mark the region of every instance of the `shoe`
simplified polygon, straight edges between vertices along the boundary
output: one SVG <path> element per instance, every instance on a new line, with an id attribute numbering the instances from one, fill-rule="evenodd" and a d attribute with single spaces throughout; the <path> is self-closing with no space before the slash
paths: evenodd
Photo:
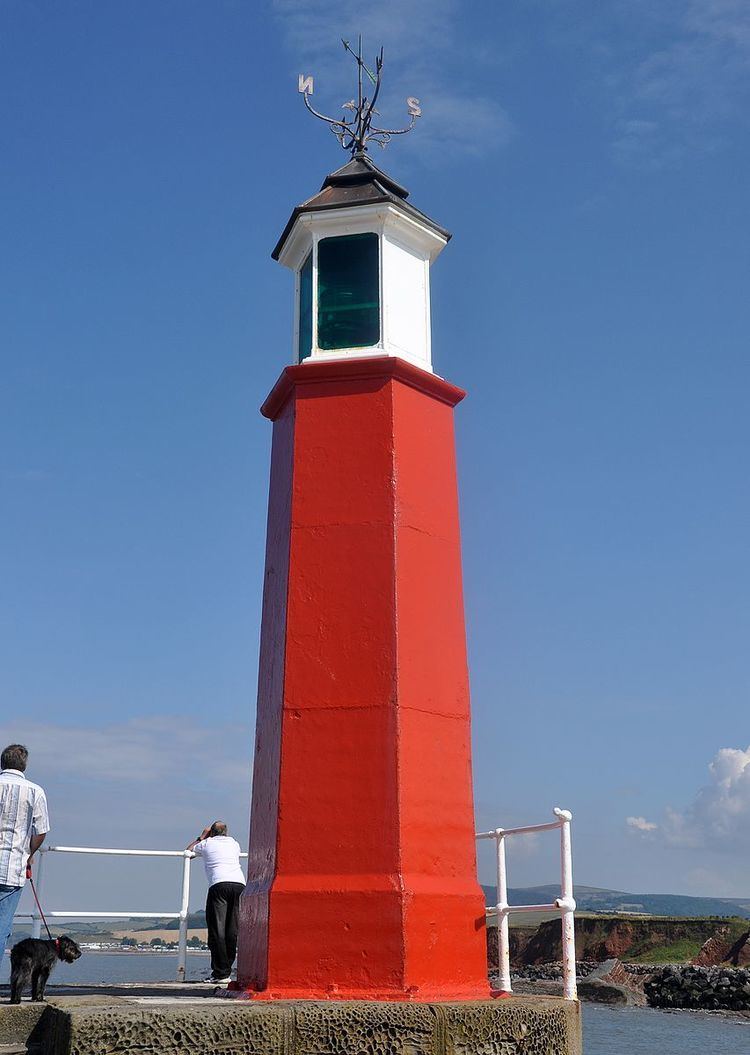
<path id="1" fill-rule="evenodd" d="M 210 982 L 217 985 L 224 985 L 228 984 L 231 980 L 229 976 L 225 977 L 218 977 L 211 975 L 209 979 Z"/>

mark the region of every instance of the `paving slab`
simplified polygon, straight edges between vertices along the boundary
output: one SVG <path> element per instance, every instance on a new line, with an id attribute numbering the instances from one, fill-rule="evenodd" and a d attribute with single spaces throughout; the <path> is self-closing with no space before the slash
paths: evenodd
<path id="1" fill-rule="evenodd" d="M 43 1055 L 191 1055 L 581 1055 L 579 1004 L 553 997 L 513 997 L 499 1000 L 452 1003 L 228 1000 L 214 996 L 214 987 L 205 987 L 204 993 L 185 991 L 187 987 L 116 986 L 103 993 L 101 987 L 56 988 L 46 1005 L 0 1006 L 0 1030 L 8 1011 L 16 1020 L 15 1036 L 6 1031 L 8 1045 L 21 1039 L 24 1027 L 30 1043 L 26 1050 Z M 20 1055 L 17 1051 L 0 1051 L 0 1055 Z"/>

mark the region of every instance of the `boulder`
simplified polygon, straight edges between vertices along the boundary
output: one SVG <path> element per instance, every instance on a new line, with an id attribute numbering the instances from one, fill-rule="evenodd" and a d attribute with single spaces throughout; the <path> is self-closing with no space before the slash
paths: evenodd
<path id="1" fill-rule="evenodd" d="M 642 1006 L 646 1002 L 643 993 L 619 961 L 613 958 L 605 961 L 587 975 L 578 985 L 578 992 L 580 999 L 612 1005 L 625 1006 Z"/>

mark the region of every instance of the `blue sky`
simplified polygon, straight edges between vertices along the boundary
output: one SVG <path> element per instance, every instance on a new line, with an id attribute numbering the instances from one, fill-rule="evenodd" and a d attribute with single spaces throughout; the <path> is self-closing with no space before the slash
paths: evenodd
<path id="1" fill-rule="evenodd" d="M 424 113 L 414 134 L 374 157 L 455 237 L 433 271 L 433 349 L 437 371 L 470 392 L 457 414 L 467 619 L 472 678 L 478 823 L 483 827 L 545 820 L 554 804 L 574 810 L 575 877 L 582 883 L 623 889 L 750 896 L 750 755 L 748 627 L 748 211 L 750 12 L 744 0 L 522 0 L 241 3 L 0 0 L 0 289 L 2 546 L 0 550 L 0 739 L 21 738 L 33 751 L 30 774 L 49 788 L 56 843 L 177 848 L 218 815 L 246 842 L 270 431 L 257 409 L 290 355 L 292 280 L 268 255 L 290 213 L 345 157 L 331 135 L 304 112 L 296 91 L 297 72 L 315 73 L 317 105 L 331 112 L 351 95 L 351 70 L 338 39 L 362 31 L 371 50 L 386 45 L 385 117 L 399 122 L 407 94 L 420 97 Z M 102 908 L 102 888 L 132 908 L 172 908 L 168 865 L 149 872 L 97 864 L 83 872 L 57 858 L 50 868 L 50 899 Z M 538 839 L 510 853 L 511 883 L 546 882 L 557 876 L 553 845 Z"/>

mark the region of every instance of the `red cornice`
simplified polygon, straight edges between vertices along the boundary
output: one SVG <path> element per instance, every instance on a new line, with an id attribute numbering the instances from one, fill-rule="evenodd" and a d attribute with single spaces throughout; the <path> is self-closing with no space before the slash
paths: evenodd
<path id="1" fill-rule="evenodd" d="M 308 362 L 285 368 L 261 408 L 261 414 L 274 421 L 286 403 L 291 393 L 298 385 L 337 381 L 350 381 L 354 383 L 378 378 L 396 380 L 425 393 L 452 407 L 461 401 L 466 395 L 465 391 L 429 372 L 398 358 L 387 356 L 370 357 L 344 360 Z"/>

